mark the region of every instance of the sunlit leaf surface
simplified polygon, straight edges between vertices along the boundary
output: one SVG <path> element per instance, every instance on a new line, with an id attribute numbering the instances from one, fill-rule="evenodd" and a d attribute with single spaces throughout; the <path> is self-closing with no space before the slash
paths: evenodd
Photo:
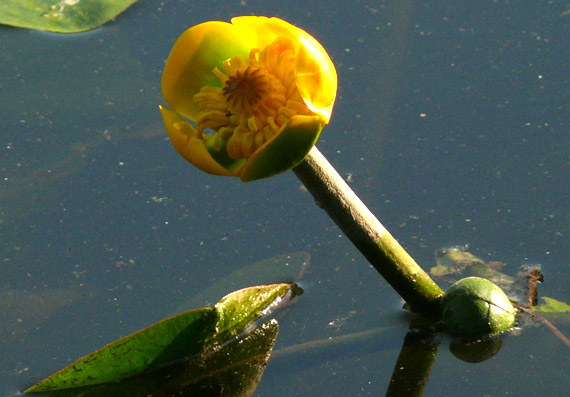
<path id="1" fill-rule="evenodd" d="M 164 320 L 138 332 L 120 339 L 91 354 L 80 359 L 64 369 L 54 374 L 27 391 L 34 392 L 69 388 L 109 382 L 136 375 L 161 364 L 175 359 L 177 354 L 188 355 L 198 354 L 204 346 L 206 338 L 214 332 L 216 321 L 216 313 L 214 309 L 204 308 L 190 311 Z"/>
<path id="2" fill-rule="evenodd" d="M 237 291 L 226 296 L 217 303 L 216 309 L 219 314 L 217 326 L 219 333 L 216 339 L 222 339 L 216 343 L 221 343 L 235 335 L 243 331 L 245 327 L 258 317 L 273 304 L 279 304 L 282 297 L 286 295 L 291 289 L 291 285 L 287 284 L 278 284 L 274 285 L 252 287 Z"/>
<path id="3" fill-rule="evenodd" d="M 269 320 L 235 342 L 227 344 L 220 349 L 206 355 L 198 355 L 190 359 L 177 362 L 141 376 L 132 377 L 116 383 L 110 383 L 86 387 L 54 391 L 49 394 L 50 397 L 113 397 L 136 396 L 249 396 L 253 394 L 260 380 L 269 358 L 278 333 L 278 324 L 276 320 Z"/>
<path id="4" fill-rule="evenodd" d="M 26 392 L 35 392 L 65 389 L 114 382 L 154 370 L 163 365 L 208 352 L 213 346 L 221 346 L 246 329 L 251 323 L 288 294 L 293 286 L 289 284 L 266 285 L 242 289 L 226 296 L 213 308 L 200 308 L 168 318 L 140 331 L 120 339 L 89 355 L 82 358 L 30 388 Z"/>
<path id="5" fill-rule="evenodd" d="M 547 312 L 562 313 L 570 313 L 570 305 L 552 298 L 547 297 L 543 297 L 546 304 L 534 308 L 534 310 L 547 313 Z"/>
<path id="6" fill-rule="evenodd" d="M 20 27 L 63 33 L 74 33 L 94 29 L 114 18 L 137 0 L 1 0 L 0 5 L 0 23 Z"/>

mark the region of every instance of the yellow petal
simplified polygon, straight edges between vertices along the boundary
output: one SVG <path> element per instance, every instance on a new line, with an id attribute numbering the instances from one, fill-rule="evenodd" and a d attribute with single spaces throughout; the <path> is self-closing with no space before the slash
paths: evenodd
<path id="1" fill-rule="evenodd" d="M 251 42 L 256 41 L 257 48 L 263 48 L 280 37 L 288 38 L 295 46 L 295 80 L 300 93 L 310 110 L 322 116 L 327 123 L 330 119 L 337 91 L 337 76 L 335 68 L 328 54 L 319 42 L 305 31 L 278 18 L 273 18 L 247 16 L 233 18 L 232 23 L 243 31 L 256 32 L 250 36 Z"/>
<path id="2" fill-rule="evenodd" d="M 327 124 L 330 119 L 337 91 L 337 76 L 336 71 L 332 62 L 325 51 L 316 40 L 309 36 L 311 40 L 304 38 L 300 38 L 304 45 L 299 48 L 297 54 L 295 61 L 295 79 L 298 89 L 308 108 L 314 112 L 321 115 L 325 120 Z"/>
<path id="3" fill-rule="evenodd" d="M 162 89 L 163 95 L 169 105 L 180 115 L 193 120 L 198 112 L 197 104 L 192 97 L 204 86 L 220 87 L 222 84 L 212 72 L 215 67 L 221 68 L 222 62 L 239 54 L 247 56 L 255 41 L 251 31 L 243 31 L 239 28 L 225 22 L 211 21 L 194 26 L 184 32 L 177 40 L 167 60 L 162 78 Z"/>
<path id="4" fill-rule="evenodd" d="M 162 106 L 159 106 L 167 132 L 172 143 L 175 148 L 185 159 L 198 168 L 208 173 L 216 175 L 237 176 L 225 168 L 213 159 L 208 150 L 203 140 L 198 138 L 196 130 L 192 125 L 181 118 L 177 113 Z"/>

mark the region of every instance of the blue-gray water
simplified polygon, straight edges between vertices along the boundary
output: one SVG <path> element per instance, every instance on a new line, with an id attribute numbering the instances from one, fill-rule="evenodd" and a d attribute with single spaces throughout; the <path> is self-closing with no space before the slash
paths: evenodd
<path id="1" fill-rule="evenodd" d="M 272 7 L 261 1 L 231 1 L 205 2 L 144 0 L 95 32 L 67 36 L 4 27 L 0 29 L 0 314 L 0 395 L 10 395 L 103 345 L 174 313 L 185 301 L 241 267 L 282 254 L 306 252 L 311 262 L 302 280 L 306 291 L 281 319 L 276 349 L 314 340 L 385 327 L 381 339 L 352 348 L 334 346 L 310 359 L 294 356 L 269 362 L 256 395 L 384 395 L 408 325 L 399 298 L 310 198 L 292 172 L 250 184 L 200 173 L 177 155 L 167 139 L 158 110 L 162 67 L 174 41 L 189 26 L 208 20 L 227 20 L 236 15 L 275 15 L 306 29 L 324 45 L 338 69 L 339 91 L 331 123 L 323 131 L 318 146 L 376 215 L 426 270 L 434 264 L 433 251 L 444 246 L 469 244 L 469 250 L 484 259 L 504 262 L 513 276 L 522 264 L 541 264 L 545 278 L 539 293 L 569 303 L 568 277 L 570 177 L 570 10 L 563 2 L 368 2 L 284 1 Z M 492 359 L 476 365 L 457 360 L 442 342 L 425 395 L 564 395 L 570 387 L 567 372 L 570 351 L 544 327 L 534 327 L 505 339 L 502 350 Z M 556 324 L 568 335 L 570 328 L 565 322 Z"/>

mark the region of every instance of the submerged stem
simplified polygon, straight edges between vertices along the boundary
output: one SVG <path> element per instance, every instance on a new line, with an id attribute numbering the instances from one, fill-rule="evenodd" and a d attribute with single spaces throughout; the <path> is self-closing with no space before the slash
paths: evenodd
<path id="1" fill-rule="evenodd" d="M 440 299 L 444 293 L 437 285 L 419 266 L 362 202 L 350 188 L 317 148 L 314 146 L 304 161 L 292 169 L 313 196 L 317 204 L 327 212 L 337 225 L 376 269 L 412 308 L 412 310 L 428 314 L 438 314 Z"/>

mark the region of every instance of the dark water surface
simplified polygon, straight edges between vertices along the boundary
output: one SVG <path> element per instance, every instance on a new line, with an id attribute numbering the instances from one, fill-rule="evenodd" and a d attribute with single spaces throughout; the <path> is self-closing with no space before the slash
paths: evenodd
<path id="1" fill-rule="evenodd" d="M 376 215 L 426 270 L 434 265 L 433 251 L 446 246 L 469 244 L 469 250 L 483 259 L 504 262 L 513 276 L 522 264 L 541 264 L 545 279 L 539 293 L 569 303 L 568 277 L 570 177 L 570 10 L 563 2 L 397 2 L 294 2 L 228 1 L 208 2 L 144 0 L 97 31 L 67 36 L 4 27 L 0 29 L 0 314 L 0 395 L 10 395 L 107 343 L 175 313 L 181 305 L 239 268 L 284 254 L 311 259 L 302 281 L 305 293 L 281 318 L 276 350 L 302 343 L 381 328 L 380 337 L 304 354 L 281 356 L 270 362 L 256 392 L 258 396 L 323 395 L 384 395 L 409 324 L 399 298 L 310 198 L 292 172 L 251 184 L 201 173 L 178 156 L 167 139 L 158 110 L 163 101 L 159 84 L 165 59 L 179 34 L 194 23 L 240 15 L 275 15 L 306 29 L 324 45 L 338 69 L 339 91 L 331 123 L 324 129 L 318 146 Z M 470 364 L 454 358 L 444 337 L 424 395 L 565 395 L 568 389 L 569 350 L 544 327 L 531 327 L 504 339 L 501 352 L 481 364 Z M 270 277 L 274 283 L 295 277 L 286 269 Z M 568 335 L 570 331 L 567 321 L 555 324 Z M 230 291 L 219 289 L 218 299 Z"/>

